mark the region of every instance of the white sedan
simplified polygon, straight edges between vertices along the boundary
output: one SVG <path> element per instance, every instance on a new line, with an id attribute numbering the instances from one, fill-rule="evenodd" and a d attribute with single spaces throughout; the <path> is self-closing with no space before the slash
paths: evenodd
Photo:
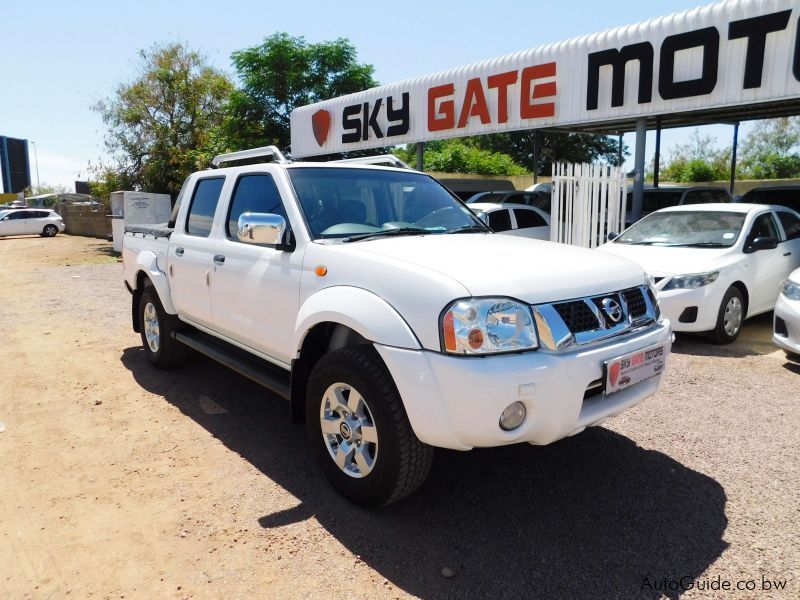
<path id="1" fill-rule="evenodd" d="M 662 312 L 669 318 L 675 331 L 706 332 L 715 343 L 729 343 L 737 338 L 743 319 L 774 309 L 783 279 L 800 266 L 800 215 L 784 207 L 747 204 L 718 204 L 677 206 L 656 211 L 632 226 L 611 242 L 600 246 L 601 251 L 630 258 L 641 264 L 653 280 Z"/>
<path id="2" fill-rule="evenodd" d="M 790 354 L 800 355 L 800 269 L 793 272 L 783 281 L 780 294 L 775 307 L 774 316 L 774 325 L 773 342 Z"/>
<path id="3" fill-rule="evenodd" d="M 44 237 L 52 237 L 65 230 L 65 226 L 61 216 L 52 210 L 46 209 L 13 209 L 0 211 L 0 237 L 7 236 L 37 234 Z"/>
<path id="4" fill-rule="evenodd" d="M 485 203 L 477 202 L 466 205 L 496 233 L 499 233 L 542 240 L 550 240 L 550 216 L 544 211 L 535 207 L 517 204 L 505 203 Z"/>

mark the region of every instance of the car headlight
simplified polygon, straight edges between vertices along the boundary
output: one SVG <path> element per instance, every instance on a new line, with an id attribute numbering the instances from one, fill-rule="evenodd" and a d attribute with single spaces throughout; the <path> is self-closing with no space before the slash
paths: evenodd
<path id="1" fill-rule="evenodd" d="M 664 287 L 662 291 L 678 289 L 696 289 L 711 284 L 718 278 L 719 272 L 712 272 L 674 276 Z"/>
<path id="2" fill-rule="evenodd" d="M 508 298 L 470 298 L 454 301 L 442 314 L 440 326 L 443 351 L 454 354 L 480 355 L 531 350 L 538 348 L 538 340 L 531 308 L 527 305 Z"/>
<path id="3" fill-rule="evenodd" d="M 785 278 L 782 283 L 781 293 L 785 296 L 791 300 L 800 300 L 800 284 L 794 283 Z"/>

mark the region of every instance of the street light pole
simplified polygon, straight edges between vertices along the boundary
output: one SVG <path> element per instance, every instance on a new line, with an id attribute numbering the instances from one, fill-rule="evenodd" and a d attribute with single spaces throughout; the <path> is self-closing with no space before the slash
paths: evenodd
<path id="1" fill-rule="evenodd" d="M 36 146 L 36 142 L 32 141 L 31 142 L 32 146 L 33 144 L 34 151 L 36 170 L 37 191 L 37 195 L 41 192 L 40 186 L 39 176 L 38 161 L 38 155 Z"/>

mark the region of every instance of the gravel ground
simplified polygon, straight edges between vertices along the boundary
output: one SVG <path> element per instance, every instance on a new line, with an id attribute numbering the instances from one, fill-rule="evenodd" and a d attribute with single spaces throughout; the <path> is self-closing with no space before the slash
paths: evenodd
<path id="1" fill-rule="evenodd" d="M 716 348 L 695 337 L 678 338 L 661 393 L 599 428 L 547 447 L 520 446 L 468 452 L 439 451 L 426 487 L 405 502 L 377 512 L 364 511 L 337 497 L 310 461 L 302 429 L 291 424 L 287 404 L 205 358 L 172 372 L 156 371 L 145 361 L 130 325 L 129 296 L 121 282 L 121 268 L 106 242 L 62 235 L 52 239 L 26 238 L 0 239 L 0 421 L 6 426 L 0 437 L 0 597 L 13 598 L 108 597 L 241 598 L 245 597 L 420 598 L 800 598 L 799 368 L 768 343 L 769 316 L 749 321 L 739 343 Z M 763 591 L 764 581 L 785 580 L 786 589 Z M 682 578 L 696 587 L 685 592 L 668 588 Z M 726 583 L 755 590 L 716 590 Z"/>

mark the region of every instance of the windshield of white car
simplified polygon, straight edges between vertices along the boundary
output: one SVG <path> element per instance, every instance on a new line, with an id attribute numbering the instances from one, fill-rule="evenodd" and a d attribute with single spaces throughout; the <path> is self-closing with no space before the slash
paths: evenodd
<path id="1" fill-rule="evenodd" d="M 633 225 L 615 239 L 615 243 L 635 245 L 672 246 L 719 248 L 731 247 L 735 244 L 744 223 L 746 214 L 738 212 L 704 211 L 676 211 L 674 212 L 658 212 L 649 215 Z"/>
<path id="2" fill-rule="evenodd" d="M 456 199 L 440 184 L 432 178 L 421 173 L 400 169 L 385 170 L 367 169 L 311 167 L 298 167 L 287 170 L 313 239 L 342 239 L 349 242 L 379 238 L 384 236 L 437 234 L 461 231 L 492 232 L 470 210 Z"/>
<path id="3" fill-rule="evenodd" d="M 11 212 L 10 210 L 4 210 L 0 211 L 0 219 L 1 219 Z"/>

